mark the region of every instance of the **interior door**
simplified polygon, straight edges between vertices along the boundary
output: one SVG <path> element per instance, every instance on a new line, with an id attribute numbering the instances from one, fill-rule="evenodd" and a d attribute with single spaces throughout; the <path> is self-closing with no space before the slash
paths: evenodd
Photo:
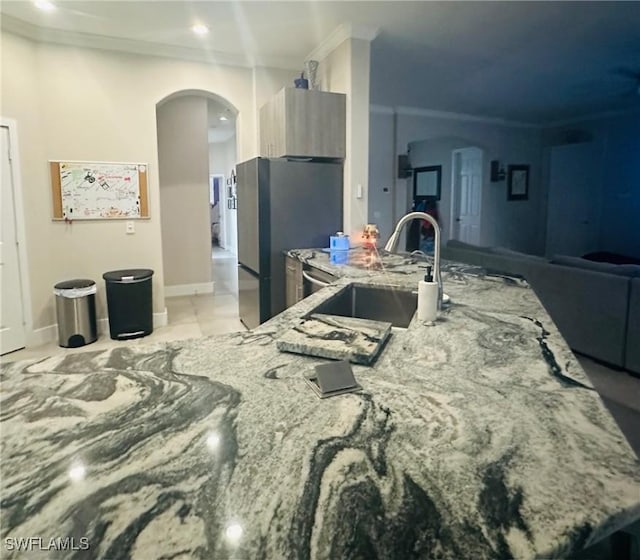
<path id="1" fill-rule="evenodd" d="M 557 254 L 580 256 L 598 249 L 599 211 L 601 204 L 600 184 L 601 152 L 593 142 L 552 147 L 550 153 L 550 170 L 547 224 L 546 255 L 551 256 Z"/>
<path id="2" fill-rule="evenodd" d="M 225 209 L 226 201 L 225 192 L 226 188 L 224 175 L 215 175 L 211 174 L 209 178 L 210 190 L 210 204 L 217 204 L 218 230 L 218 244 L 221 248 L 225 248 L 226 236 L 226 230 Z"/>
<path id="3" fill-rule="evenodd" d="M 468 243 L 478 245 L 480 241 L 481 215 L 482 207 L 483 159 L 482 151 L 476 148 L 465 148 L 453 152 L 454 186 L 453 220 L 452 238 Z"/>
<path id="4" fill-rule="evenodd" d="M 1 299 L 0 328 L 0 353 L 3 354 L 25 347 L 25 333 L 23 307 L 16 228 L 16 217 L 15 213 L 13 176 L 11 167 L 9 133 L 8 127 L 1 126 L 1 161 L 2 218 L 0 248 L 0 283 Z"/>

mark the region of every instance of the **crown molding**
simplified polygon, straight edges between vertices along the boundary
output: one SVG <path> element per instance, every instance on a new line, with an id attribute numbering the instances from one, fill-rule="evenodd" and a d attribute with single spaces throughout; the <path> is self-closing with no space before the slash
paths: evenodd
<path id="1" fill-rule="evenodd" d="M 363 25 L 347 23 L 340 25 L 319 45 L 307 56 L 305 60 L 322 60 L 326 57 L 347 39 L 359 39 L 371 42 L 379 33 L 379 28 Z"/>
<path id="2" fill-rule="evenodd" d="M 370 104 L 370 113 L 384 115 L 397 115 L 439 118 L 462 121 L 475 122 L 505 126 L 536 129 L 546 129 L 575 124 L 592 120 L 629 115 L 640 113 L 640 109 L 634 108 L 616 111 L 610 111 L 546 123 L 539 124 L 514 121 L 492 117 L 488 117 L 468 114 L 425 109 L 424 108 L 400 106 L 394 107 L 374 104 Z"/>
<path id="3" fill-rule="evenodd" d="M 433 110 L 411 107 L 398 106 L 395 109 L 399 115 L 408 116 L 418 116 L 475 122 L 521 128 L 531 128 L 538 129 L 543 127 L 538 124 L 511 120 L 495 117 L 491 117 L 462 113 Z"/>
<path id="4" fill-rule="evenodd" d="M 394 107 L 372 104 L 370 106 L 370 112 L 375 114 L 394 115 L 425 117 L 472 122 L 514 127 L 539 129 L 544 127 L 538 124 L 515 121 L 493 117 L 482 116 L 460 113 L 433 110 L 416 107 L 399 106 Z"/>
<path id="5" fill-rule="evenodd" d="M 2 31 L 13 33 L 38 43 L 46 43 L 83 48 L 123 52 L 144 55 L 178 59 L 211 64 L 250 68 L 260 66 L 290 70 L 298 70 L 301 61 L 288 57 L 268 57 L 257 59 L 216 51 L 163 44 L 62 30 L 44 28 L 4 14 L 1 19 L 1 27 Z"/>

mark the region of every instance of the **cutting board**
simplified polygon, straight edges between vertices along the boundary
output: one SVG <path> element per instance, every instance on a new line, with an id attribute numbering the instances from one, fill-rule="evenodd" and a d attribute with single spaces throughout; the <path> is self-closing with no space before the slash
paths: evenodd
<path id="1" fill-rule="evenodd" d="M 391 332 L 392 323 L 363 319 L 321 314 L 313 314 L 303 320 L 297 325 L 284 333 L 276 342 L 278 349 L 282 351 L 341 360 L 348 360 L 353 363 L 369 365 L 375 362 Z"/>

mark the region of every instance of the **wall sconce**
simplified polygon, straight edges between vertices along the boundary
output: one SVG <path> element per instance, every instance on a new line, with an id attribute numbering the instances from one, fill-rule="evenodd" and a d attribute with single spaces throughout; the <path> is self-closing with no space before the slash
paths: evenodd
<path id="1" fill-rule="evenodd" d="M 409 160 L 408 154 L 399 154 L 397 159 L 398 177 L 400 179 L 408 178 L 412 176 L 412 169 Z"/>
<path id="2" fill-rule="evenodd" d="M 490 178 L 491 182 L 495 182 L 504 181 L 506 177 L 506 173 L 504 167 L 501 168 L 498 160 L 493 160 L 489 163 L 491 164 L 490 171 Z"/>

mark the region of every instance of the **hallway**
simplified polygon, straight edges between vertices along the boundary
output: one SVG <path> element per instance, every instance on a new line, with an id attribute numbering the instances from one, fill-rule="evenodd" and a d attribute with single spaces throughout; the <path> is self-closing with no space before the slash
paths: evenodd
<path id="1" fill-rule="evenodd" d="M 212 254 L 212 279 L 214 283 L 214 293 L 189 296 L 182 296 L 165 298 L 169 317 L 169 324 L 161 330 L 167 331 L 166 337 L 161 340 L 172 340 L 228 333 L 246 329 L 239 319 L 238 310 L 238 295 L 237 262 L 236 256 L 215 245 Z"/>

